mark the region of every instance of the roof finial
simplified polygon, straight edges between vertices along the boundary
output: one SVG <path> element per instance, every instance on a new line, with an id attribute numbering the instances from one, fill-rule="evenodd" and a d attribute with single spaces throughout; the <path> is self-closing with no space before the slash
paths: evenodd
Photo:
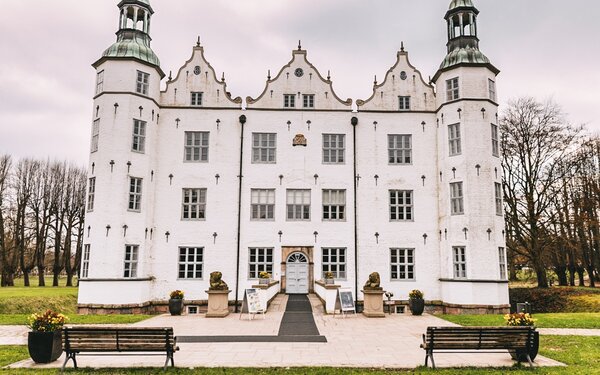
<path id="1" fill-rule="evenodd" d="M 196 46 L 199 47 L 201 46 L 200 39 L 200 35 L 199 37 L 198 35 L 197 40 Z"/>
<path id="2" fill-rule="evenodd" d="M 374 79 L 374 85 L 377 85 L 377 77 L 375 74 Z"/>
<path id="3" fill-rule="evenodd" d="M 330 75 L 330 70 L 328 70 L 327 80 L 330 80 L 331 76 Z"/>
<path id="4" fill-rule="evenodd" d="M 401 52 L 404 52 L 405 50 L 404 46 L 404 42 L 402 40 L 401 45 Z"/>
<path id="5" fill-rule="evenodd" d="M 298 51 L 302 50 L 301 44 L 301 40 L 299 40 L 298 45 Z"/>
<path id="6" fill-rule="evenodd" d="M 267 75 L 268 80 L 272 79 L 271 78 L 270 68 L 268 71 L 268 77 Z"/>
<path id="7" fill-rule="evenodd" d="M 168 81 L 172 81 L 172 71 L 169 71 L 169 74 Z"/>
<path id="8" fill-rule="evenodd" d="M 222 74 L 221 81 L 224 82 L 225 82 L 225 76 L 223 71 Z"/>

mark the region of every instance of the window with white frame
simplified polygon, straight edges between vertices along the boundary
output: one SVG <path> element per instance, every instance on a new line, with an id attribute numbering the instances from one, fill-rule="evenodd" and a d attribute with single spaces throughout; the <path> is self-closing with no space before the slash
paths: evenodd
<path id="1" fill-rule="evenodd" d="M 284 108 L 294 108 L 295 106 L 295 94 L 284 94 Z"/>
<path id="2" fill-rule="evenodd" d="M 81 265 L 81 272 L 80 277 L 83 278 L 87 278 L 89 273 L 89 269 L 90 249 L 91 245 L 89 244 L 85 244 L 83 249 Z"/>
<path id="3" fill-rule="evenodd" d="M 459 85 L 459 79 L 460 78 L 456 77 L 446 81 L 446 93 L 447 101 L 455 100 L 460 98 Z"/>
<path id="4" fill-rule="evenodd" d="M 495 197 L 495 205 L 496 215 L 501 216 L 503 215 L 503 194 L 502 187 L 501 183 L 494 183 Z"/>
<path id="5" fill-rule="evenodd" d="M 207 188 L 184 188 L 182 191 L 182 220 L 200 220 L 205 219 L 206 203 L 206 198 Z"/>
<path id="6" fill-rule="evenodd" d="M 149 81 L 149 74 L 141 71 L 137 71 L 137 73 L 136 92 L 141 94 L 143 95 L 147 95 L 148 93 Z"/>
<path id="7" fill-rule="evenodd" d="M 146 122 L 140 120 L 134 119 L 133 122 L 132 149 L 132 151 L 143 153 L 145 150 L 146 126 Z"/>
<path id="8" fill-rule="evenodd" d="M 448 126 L 449 156 L 461 155 L 461 137 L 460 124 L 452 124 Z"/>
<path id="9" fill-rule="evenodd" d="M 323 220 L 328 221 L 341 221 L 345 220 L 346 192 L 346 190 L 340 190 L 324 189 L 323 192 L 323 197 L 322 201 L 323 207 Z"/>
<path id="10" fill-rule="evenodd" d="M 343 164 L 345 160 L 345 134 L 323 134 L 323 163 L 328 164 Z"/>
<path id="11" fill-rule="evenodd" d="M 255 279 L 259 277 L 260 272 L 267 272 L 272 274 L 273 270 L 273 248 L 249 248 L 249 268 L 248 279 Z"/>
<path id="12" fill-rule="evenodd" d="M 142 178 L 130 177 L 129 197 L 128 204 L 128 210 L 133 211 L 141 211 L 142 187 Z"/>
<path id="13" fill-rule="evenodd" d="M 204 162 L 208 161 L 209 145 L 209 132 L 185 132 L 184 160 L 190 162 Z"/>
<path id="14" fill-rule="evenodd" d="M 499 139 L 498 126 L 494 124 L 491 124 L 491 133 L 492 151 L 492 155 L 498 157 L 499 157 Z"/>
<path id="15" fill-rule="evenodd" d="M 415 250 L 410 248 L 390 248 L 390 260 L 391 272 L 390 276 L 391 280 L 415 280 L 415 261 L 414 254 Z"/>
<path id="16" fill-rule="evenodd" d="M 326 272 L 332 272 L 335 279 L 346 279 L 346 248 L 322 248 L 322 277 L 324 278 Z"/>
<path id="17" fill-rule="evenodd" d="M 101 70 L 101 71 L 97 73 L 96 90 L 96 95 L 102 92 L 103 90 L 104 71 L 105 70 Z"/>
<path id="18" fill-rule="evenodd" d="M 301 221 L 310 220 L 311 191 L 304 189 L 287 189 L 287 221 Z"/>
<path id="19" fill-rule="evenodd" d="M 397 135 L 388 135 L 388 160 L 389 164 L 403 165 L 412 164 L 412 135 Z"/>
<path id="20" fill-rule="evenodd" d="M 202 106 L 203 94 L 202 92 L 191 92 L 191 106 Z"/>
<path id="21" fill-rule="evenodd" d="M 499 262 L 499 275 L 501 280 L 506 280 L 507 278 L 507 268 L 506 255 L 505 248 L 501 247 L 498 248 Z"/>
<path id="22" fill-rule="evenodd" d="M 399 110 L 410 110 L 410 96 L 399 96 Z"/>
<path id="23" fill-rule="evenodd" d="M 488 80 L 489 94 L 489 99 L 495 102 L 497 100 L 496 91 L 496 82 L 491 79 Z"/>
<path id="24" fill-rule="evenodd" d="M 274 220 L 275 198 L 275 189 L 251 189 L 251 219 L 256 220 Z"/>
<path id="25" fill-rule="evenodd" d="M 253 133 L 252 136 L 253 140 L 252 147 L 252 163 L 276 163 L 276 133 Z"/>
<path id="26" fill-rule="evenodd" d="M 92 131 L 91 146 L 91 151 L 92 153 L 98 151 L 99 135 L 99 133 L 100 119 L 97 119 L 93 121 Z"/>
<path id="27" fill-rule="evenodd" d="M 88 185 L 87 206 L 87 211 L 93 211 L 94 207 L 95 194 L 96 178 L 92 177 L 93 178 L 89 178 Z"/>
<path id="28" fill-rule="evenodd" d="M 125 245 L 124 269 L 124 275 L 123 273 L 124 278 L 136 278 L 137 276 L 139 245 Z"/>
<path id="29" fill-rule="evenodd" d="M 203 255 L 204 247 L 179 247 L 178 270 L 178 279 L 202 279 L 203 275 Z"/>
<path id="30" fill-rule="evenodd" d="M 467 278 L 466 267 L 466 249 L 464 246 L 452 247 L 453 255 L 453 274 L 454 278 Z"/>
<path id="31" fill-rule="evenodd" d="M 459 215 L 464 214 L 463 188 L 463 182 L 455 182 L 450 184 L 450 189 L 451 211 L 451 215 Z"/>
<path id="32" fill-rule="evenodd" d="M 315 95 L 313 94 L 304 94 L 303 97 L 303 108 L 314 108 L 314 99 Z"/>
<path id="33" fill-rule="evenodd" d="M 390 216 L 390 221 L 413 221 L 413 191 L 407 190 L 389 190 Z"/>

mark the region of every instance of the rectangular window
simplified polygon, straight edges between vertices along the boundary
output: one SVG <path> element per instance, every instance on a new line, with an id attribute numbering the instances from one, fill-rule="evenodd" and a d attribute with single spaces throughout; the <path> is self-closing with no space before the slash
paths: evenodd
<path id="1" fill-rule="evenodd" d="M 449 151 L 449 156 L 461 155 L 461 139 L 460 124 L 453 124 L 448 126 Z"/>
<path id="2" fill-rule="evenodd" d="M 323 190 L 323 220 L 330 221 L 341 221 L 345 220 L 346 191 L 347 190 Z"/>
<path id="3" fill-rule="evenodd" d="M 256 220 L 274 220 L 275 198 L 275 189 L 251 189 L 251 219 Z"/>
<path id="4" fill-rule="evenodd" d="M 491 79 L 488 80 L 489 92 L 489 96 L 490 100 L 494 101 L 494 103 L 497 99 L 496 94 L 496 82 Z"/>
<path id="5" fill-rule="evenodd" d="M 463 190 L 462 182 L 457 182 L 453 183 L 450 183 L 450 187 L 451 209 L 451 215 L 459 215 L 464 214 Z"/>
<path id="6" fill-rule="evenodd" d="M 460 78 L 456 77 L 446 81 L 447 99 L 447 101 L 456 100 L 460 98 L 459 85 L 459 79 Z"/>
<path id="7" fill-rule="evenodd" d="M 390 250 L 391 280 L 415 280 L 415 270 L 414 249 L 400 248 L 391 248 Z"/>
<path id="8" fill-rule="evenodd" d="M 138 257 L 139 245 L 125 245 L 124 272 L 124 278 L 137 278 Z"/>
<path id="9" fill-rule="evenodd" d="M 322 277 L 324 278 L 326 272 L 332 272 L 335 279 L 346 279 L 346 248 L 322 248 Z"/>
<path id="10" fill-rule="evenodd" d="M 201 92 L 191 92 L 191 106 L 202 106 L 203 93 Z"/>
<path id="11" fill-rule="evenodd" d="M 305 190 L 287 189 L 287 220 L 291 221 L 306 220 L 310 220 L 310 212 L 311 190 Z"/>
<path id="12" fill-rule="evenodd" d="M 413 191 L 403 190 L 389 190 L 390 204 L 390 221 L 413 221 Z"/>
<path id="13" fill-rule="evenodd" d="M 465 247 L 453 247 L 453 272 L 454 278 L 467 278 L 466 269 L 466 251 Z"/>
<path id="14" fill-rule="evenodd" d="M 202 279 L 203 275 L 203 247 L 179 247 L 178 272 L 178 279 Z"/>
<path id="15" fill-rule="evenodd" d="M 294 108 L 295 106 L 295 95 L 293 94 L 284 94 L 284 108 Z"/>
<path id="16" fill-rule="evenodd" d="M 206 199 L 206 195 L 207 189 L 203 188 L 183 188 L 182 207 L 182 220 L 198 220 L 205 219 Z"/>
<path id="17" fill-rule="evenodd" d="M 95 191 L 95 185 L 96 179 L 96 177 L 89 178 L 88 192 L 87 201 L 87 211 L 93 211 L 94 207 Z"/>
<path id="18" fill-rule="evenodd" d="M 141 94 L 143 95 L 147 95 L 148 93 L 149 81 L 149 74 L 141 71 L 137 71 L 137 77 L 136 92 Z"/>
<path id="19" fill-rule="evenodd" d="M 498 126 L 494 124 L 491 124 L 491 131 L 492 151 L 492 155 L 498 157 L 499 157 L 499 141 Z"/>
<path id="20" fill-rule="evenodd" d="M 496 215 L 502 216 L 503 214 L 503 195 L 502 186 L 499 182 L 494 184 L 495 190 L 495 203 Z"/>
<path id="21" fill-rule="evenodd" d="M 96 91 L 95 93 L 96 95 L 102 92 L 103 90 L 103 84 L 104 74 L 104 70 L 101 71 L 97 73 Z"/>
<path id="22" fill-rule="evenodd" d="M 134 119 L 133 133 L 132 142 L 132 151 L 141 152 L 142 154 L 145 150 L 146 126 L 146 122 L 140 120 Z"/>
<path id="23" fill-rule="evenodd" d="M 184 160 L 194 162 L 204 162 L 208 161 L 209 143 L 209 132 L 185 132 Z"/>
<path id="24" fill-rule="evenodd" d="M 314 99 L 315 95 L 311 94 L 304 94 L 303 97 L 303 108 L 314 108 Z"/>
<path id="25" fill-rule="evenodd" d="M 249 269 L 248 279 L 254 279 L 258 278 L 260 272 L 267 272 L 272 274 L 273 270 L 273 248 L 249 248 Z"/>
<path id="26" fill-rule="evenodd" d="M 252 156 L 252 163 L 276 163 L 276 133 L 253 133 Z"/>
<path id="27" fill-rule="evenodd" d="M 507 278 L 507 270 L 506 253 L 504 248 L 499 246 L 498 250 L 499 258 L 499 275 L 501 280 L 506 280 Z"/>
<path id="28" fill-rule="evenodd" d="M 129 211 L 141 211 L 142 185 L 142 178 L 130 177 L 129 199 L 128 206 Z"/>
<path id="29" fill-rule="evenodd" d="M 90 249 L 91 244 L 85 244 L 84 247 L 82 256 L 81 271 L 80 277 L 83 278 L 87 278 L 89 273 L 89 269 Z"/>
<path id="30" fill-rule="evenodd" d="M 389 164 L 396 164 L 400 165 L 405 164 L 412 164 L 412 135 L 388 135 L 388 160 Z"/>
<path id="31" fill-rule="evenodd" d="M 100 119 L 97 119 L 93 121 L 92 132 L 91 147 L 91 151 L 92 153 L 98 151 L 99 133 Z"/>
<path id="32" fill-rule="evenodd" d="M 399 110 L 410 110 L 410 96 L 399 96 Z"/>
<path id="33" fill-rule="evenodd" d="M 343 164 L 345 159 L 345 134 L 323 134 L 323 163 L 328 164 Z"/>

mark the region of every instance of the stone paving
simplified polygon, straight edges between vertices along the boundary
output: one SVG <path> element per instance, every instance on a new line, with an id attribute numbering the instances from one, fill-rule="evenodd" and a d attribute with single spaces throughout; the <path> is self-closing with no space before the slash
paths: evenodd
<path id="1" fill-rule="evenodd" d="M 310 299 L 319 333 L 327 337 L 327 343 L 179 343 L 180 351 L 175 354 L 176 367 L 286 367 L 309 366 L 388 368 L 413 368 L 424 364 L 424 352 L 419 346 L 427 326 L 447 326 L 453 324 L 430 315 L 416 316 L 405 314 L 388 315 L 384 318 L 366 318 L 360 314 L 344 316 L 325 315 L 321 304 L 316 296 L 311 295 Z M 175 316 L 163 315 L 135 324 L 137 326 L 172 326 L 176 335 L 276 335 L 288 297 L 280 294 L 274 301 L 265 317 L 258 316 L 251 320 L 245 315 L 240 319 L 240 314 L 232 314 L 222 319 L 208 319 L 201 315 Z M 453 354 L 435 354 L 436 366 L 441 367 L 498 367 L 514 365 L 508 353 Z M 141 356 L 78 356 L 79 367 L 162 367 L 165 356 Z M 13 364 L 12 368 L 55 368 L 62 365 L 64 356 L 55 362 L 45 365 L 36 365 L 29 359 Z M 535 366 L 563 366 L 558 362 L 538 355 Z M 67 367 L 72 367 L 71 361 Z"/>

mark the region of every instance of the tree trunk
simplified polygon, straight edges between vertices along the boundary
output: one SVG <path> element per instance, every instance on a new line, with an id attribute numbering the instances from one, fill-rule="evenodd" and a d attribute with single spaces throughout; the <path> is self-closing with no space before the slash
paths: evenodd
<path id="1" fill-rule="evenodd" d="M 585 271 L 583 267 L 582 266 L 578 266 L 577 268 L 577 272 L 579 280 L 579 286 L 585 286 L 585 282 L 584 273 Z"/>
<path id="2" fill-rule="evenodd" d="M 568 286 L 567 273 L 567 268 L 568 267 L 560 265 L 562 266 L 558 266 L 554 267 L 554 270 L 557 276 L 558 280 L 559 286 Z"/>

